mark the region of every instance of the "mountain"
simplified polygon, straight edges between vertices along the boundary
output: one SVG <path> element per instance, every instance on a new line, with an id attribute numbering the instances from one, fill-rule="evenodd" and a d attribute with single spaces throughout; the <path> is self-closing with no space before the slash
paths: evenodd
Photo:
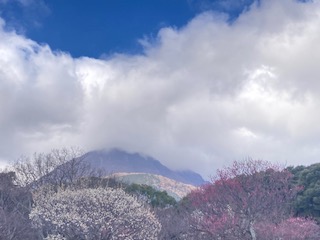
<path id="1" fill-rule="evenodd" d="M 108 151 L 105 150 L 93 151 L 87 153 L 82 157 L 85 162 L 89 163 L 92 167 L 97 169 L 101 169 L 105 171 L 109 174 L 120 173 L 146 173 L 159 175 L 180 182 L 193 185 L 198 186 L 206 182 L 202 178 L 199 174 L 192 171 L 174 171 L 161 164 L 159 161 L 149 156 L 147 156 L 137 153 L 130 153 L 123 151 L 119 149 L 113 149 Z"/>
<path id="2" fill-rule="evenodd" d="M 196 189 L 196 187 L 192 185 L 176 181 L 159 175 L 146 173 L 116 173 L 112 176 L 116 178 L 116 180 L 126 183 L 127 184 L 137 183 L 135 184 L 145 184 L 150 186 L 154 188 L 159 191 L 166 191 L 167 193 L 178 201 L 191 192 L 191 191 Z"/>

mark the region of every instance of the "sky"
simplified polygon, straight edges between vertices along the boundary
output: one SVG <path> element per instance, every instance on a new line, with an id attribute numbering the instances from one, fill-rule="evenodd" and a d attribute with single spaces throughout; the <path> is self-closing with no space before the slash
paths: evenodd
<path id="1" fill-rule="evenodd" d="M 239 1 L 221 0 L 139 0 L 135 1 L 111 0 L 46 1 L 42 0 L 0 0 L 0 164 L 4 165 L 20 156 L 67 146 L 77 146 L 85 150 L 119 148 L 132 152 L 139 152 L 153 156 L 169 167 L 175 169 L 190 169 L 198 172 L 206 178 L 214 174 L 215 170 L 229 164 L 233 161 L 248 158 L 261 159 L 285 165 L 308 165 L 320 161 L 320 82 L 319 78 L 320 46 L 320 1 L 274 0 L 243 0 Z"/>

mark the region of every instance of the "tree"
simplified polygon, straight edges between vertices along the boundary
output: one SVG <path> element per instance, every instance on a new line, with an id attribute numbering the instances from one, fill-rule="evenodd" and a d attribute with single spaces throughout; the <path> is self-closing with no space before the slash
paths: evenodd
<path id="1" fill-rule="evenodd" d="M 263 240 L 316 240 L 320 239 L 320 228 L 315 221 L 309 219 L 301 218 L 289 218 L 277 225 L 272 223 L 260 223 L 255 226 L 256 227 L 258 239 Z"/>
<path id="2" fill-rule="evenodd" d="M 57 193 L 48 193 L 41 191 L 35 194 L 35 206 L 30 215 L 34 225 L 43 232 L 45 238 L 48 234 L 52 240 L 54 236 L 60 235 L 68 240 L 96 239 L 96 240 L 119 239 L 133 239 L 137 240 L 142 239 L 157 239 L 161 226 L 152 212 L 135 198 L 127 194 L 121 189 L 102 188 L 92 189 L 84 189 L 72 190 L 69 188 L 65 190 L 60 189 Z"/>
<path id="3" fill-rule="evenodd" d="M 162 226 L 159 236 L 158 240 L 202 240 L 201 236 L 197 232 L 190 230 L 189 220 L 193 207 L 190 202 L 188 198 L 185 197 L 178 202 L 174 205 L 169 207 L 161 208 L 155 208 L 155 212 Z"/>
<path id="4" fill-rule="evenodd" d="M 97 170 L 92 168 L 88 162 L 86 162 L 83 153 L 80 149 L 71 147 L 71 148 L 54 149 L 47 153 L 36 153 L 31 157 L 22 157 L 12 165 L 12 169 L 16 172 L 18 181 L 20 185 L 29 187 L 40 186 L 44 184 L 48 184 L 61 187 L 66 183 L 71 184 L 78 180 L 79 178 L 93 176 L 100 176 L 102 173 Z"/>
<path id="5" fill-rule="evenodd" d="M 24 188 L 14 184 L 15 178 L 15 172 L 1 172 L 0 175 L 0 240 L 14 240 L 27 239 L 33 240 L 38 239 L 37 236 L 32 228 L 31 223 L 28 216 L 31 210 L 32 197 L 31 193 Z"/>
<path id="6" fill-rule="evenodd" d="M 147 185 L 142 184 L 137 184 L 133 183 L 125 187 L 124 189 L 127 193 L 132 194 L 133 194 L 139 198 L 146 201 L 148 203 L 153 207 L 159 207 L 163 208 L 169 206 L 175 205 L 176 204 L 176 200 L 172 197 L 168 195 L 166 191 L 159 191 L 152 187 Z"/>
<path id="7" fill-rule="evenodd" d="M 194 229 L 203 233 L 214 239 L 257 239 L 257 235 L 255 225 L 260 222 L 270 222 L 277 224 L 290 216 L 290 204 L 297 191 L 297 190 L 291 183 L 292 174 L 288 171 L 265 161 L 249 159 L 241 162 L 235 161 L 231 167 L 226 168 L 217 171 L 217 176 L 212 183 L 204 186 L 190 194 L 191 200 L 196 208 L 193 214 L 192 221 L 192 225 Z"/>

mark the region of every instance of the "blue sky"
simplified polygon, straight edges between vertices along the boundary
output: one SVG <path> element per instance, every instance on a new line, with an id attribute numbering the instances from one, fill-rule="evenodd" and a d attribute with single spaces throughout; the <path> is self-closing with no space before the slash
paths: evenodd
<path id="1" fill-rule="evenodd" d="M 204 11 L 216 11 L 225 13 L 234 18 L 249 5 L 252 3 L 252 0 L 235 1 L 231 4 L 224 0 L 147 0 L 127 1 L 129 0 L 84 0 L 72 1 L 58 0 L 52 1 L 14 0 L 2 1 L 1 7 L 2 11 L 1 15 L 7 22 L 8 27 L 19 31 L 37 42 L 49 44 L 52 49 L 65 51 L 76 57 L 83 56 L 98 57 L 115 53 L 141 53 L 143 49 L 138 41 L 145 38 L 154 39 L 161 28 L 168 26 L 180 28 L 185 25 L 198 14 Z"/>
<path id="2" fill-rule="evenodd" d="M 124 1 L 120 0 L 105 1 L 27 0 L 0 0 L 0 165 L 4 165 L 20 156 L 62 147 L 77 146 L 86 150 L 117 147 L 132 152 L 140 152 L 153 156 L 173 169 L 192 169 L 207 177 L 218 168 L 249 156 L 287 165 L 309 164 L 320 161 L 320 88 L 319 73 L 320 51 L 320 1 L 277 0 L 243 1 L 219 0 Z"/>

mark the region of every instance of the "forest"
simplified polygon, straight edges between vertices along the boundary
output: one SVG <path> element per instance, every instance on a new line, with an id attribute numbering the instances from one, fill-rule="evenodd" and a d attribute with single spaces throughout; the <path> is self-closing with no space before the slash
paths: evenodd
<path id="1" fill-rule="evenodd" d="M 281 240 L 315 240 L 320 238 L 320 163 L 307 166 L 285 167 L 261 160 L 247 159 L 235 162 L 230 166 L 217 170 L 211 181 L 199 187 L 178 202 L 167 194 L 146 185 L 124 184 L 111 177 L 105 177 L 104 173 L 91 167 L 82 161 L 78 149 L 56 149 L 48 153 L 35 154 L 30 157 L 22 157 L 0 173 L 0 240 L 7 240 L 89 240 L 126 239 L 130 240 L 149 239 L 175 240 L 192 239 L 204 240 L 208 239 Z"/>

